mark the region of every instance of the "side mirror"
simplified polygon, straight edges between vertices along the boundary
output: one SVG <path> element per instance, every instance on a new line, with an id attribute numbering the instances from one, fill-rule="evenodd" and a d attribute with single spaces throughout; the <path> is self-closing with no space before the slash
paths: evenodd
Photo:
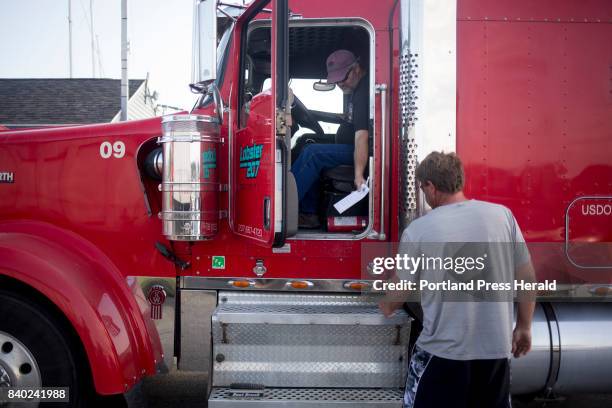
<path id="1" fill-rule="evenodd" d="M 313 89 L 317 91 L 331 91 L 336 88 L 336 84 L 334 83 L 329 83 L 320 81 L 316 81 L 318 82 L 313 83 Z"/>
<path id="2" fill-rule="evenodd" d="M 192 78 L 192 83 L 197 84 L 205 82 L 209 82 L 216 79 L 216 72 L 217 62 L 216 58 L 217 38 L 217 16 L 216 12 L 217 4 L 217 0 L 195 0 L 195 7 L 193 33 L 193 45 L 192 49 L 193 55 Z"/>

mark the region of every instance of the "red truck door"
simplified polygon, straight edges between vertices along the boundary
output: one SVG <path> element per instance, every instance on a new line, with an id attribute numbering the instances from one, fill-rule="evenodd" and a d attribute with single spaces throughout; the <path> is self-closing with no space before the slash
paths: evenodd
<path id="1" fill-rule="evenodd" d="M 230 157 L 231 175 L 230 224 L 234 233 L 258 244 L 267 247 L 283 245 L 286 232 L 285 186 L 287 174 L 287 150 L 284 137 L 284 115 L 282 110 L 286 103 L 287 93 L 286 44 L 287 36 L 280 40 L 281 47 L 279 56 L 279 37 L 284 37 L 278 30 L 277 13 L 286 13 L 286 1 L 277 1 L 281 3 L 280 10 L 276 3 L 273 7 L 270 58 L 270 89 L 263 89 L 254 96 L 249 95 L 247 100 L 246 84 L 249 74 L 247 51 L 242 47 L 247 47 L 248 24 L 255 17 L 257 12 L 245 13 L 238 19 L 236 32 L 241 34 L 236 44 L 240 44 L 240 66 L 238 73 L 237 110 L 235 123 L 229 125 L 236 129 L 230 137 L 231 149 Z M 269 2 L 262 0 L 259 11 Z M 287 22 L 285 17 L 281 26 L 286 27 Z M 279 75 L 279 61 L 281 66 Z"/>

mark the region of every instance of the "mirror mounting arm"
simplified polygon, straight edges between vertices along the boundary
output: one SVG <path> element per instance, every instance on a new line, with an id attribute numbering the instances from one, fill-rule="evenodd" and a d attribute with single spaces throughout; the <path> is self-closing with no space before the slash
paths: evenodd
<path id="1" fill-rule="evenodd" d="M 225 110 L 223 101 L 218 88 L 215 82 L 211 81 L 212 82 L 208 85 L 207 94 L 212 95 L 219 122 L 219 124 L 223 124 L 223 115 Z"/>
<path id="2" fill-rule="evenodd" d="M 214 79 L 212 80 L 204 81 L 192 84 L 189 85 L 192 92 L 197 94 L 201 94 L 207 96 L 212 96 L 215 108 L 217 115 L 218 123 L 221 124 L 223 123 L 223 115 L 225 111 L 224 103 L 219 90 Z"/>
<path id="3" fill-rule="evenodd" d="M 223 14 L 234 22 L 238 21 L 237 20 L 237 19 L 228 13 L 224 10 L 218 5 L 217 8 L 218 11 Z"/>

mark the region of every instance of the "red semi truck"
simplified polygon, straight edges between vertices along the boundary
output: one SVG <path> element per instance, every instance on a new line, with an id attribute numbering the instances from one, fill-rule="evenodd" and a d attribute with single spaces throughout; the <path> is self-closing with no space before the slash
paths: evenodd
<path id="1" fill-rule="evenodd" d="M 528 356 L 513 361 L 513 394 L 612 392 L 612 308 L 606 301 L 611 295 L 612 237 L 612 5 L 606 0 L 435 1 L 425 0 L 334 1 L 256 0 L 239 12 L 217 11 L 215 0 L 195 1 L 193 89 L 203 94 L 190 113 L 123 123 L 0 132 L 0 387 L 69 386 L 72 406 L 89 406 L 92 396 L 126 395 L 133 402 L 143 378 L 164 370 L 164 355 L 176 357 L 179 369 L 209 371 L 208 406 L 401 407 L 412 319 L 402 312 L 387 320 L 378 312 L 376 296 L 364 296 L 375 278 L 362 266 L 361 249 L 366 244 L 397 242 L 405 225 L 428 210 L 413 178 L 416 165 L 430 150 L 456 151 L 465 163 L 467 197 L 504 204 L 514 212 L 528 242 L 554 248 L 534 260 L 539 280 L 557 280 L 557 292 L 541 291 L 533 325 L 533 349 Z M 324 83 L 326 57 L 336 49 L 351 49 L 369 71 L 370 194 L 349 213 L 338 214 L 331 204 L 347 195 L 346 182 L 352 182 L 352 168 L 339 168 L 321 175 L 320 229 L 306 231 L 297 227 L 297 193 L 290 165 L 308 143 L 336 143 L 335 129 L 343 124 L 347 98 Z M 159 328 L 173 339 L 173 349 L 162 351 Z"/>

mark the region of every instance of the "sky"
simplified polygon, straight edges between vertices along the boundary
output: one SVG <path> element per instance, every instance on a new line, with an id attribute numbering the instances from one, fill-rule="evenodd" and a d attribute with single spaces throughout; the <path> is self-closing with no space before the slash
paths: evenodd
<path id="1" fill-rule="evenodd" d="M 149 90 L 159 92 L 158 103 L 190 109 L 196 99 L 187 86 L 191 80 L 191 57 L 193 0 L 128 0 L 128 40 L 130 44 L 128 59 L 128 74 L 130 79 L 145 79 L 149 72 Z M 68 0 L 0 0 L 0 78 L 69 78 Z M 99 46 L 95 53 L 95 78 L 121 79 L 121 0 L 93 0 L 93 29 Z M 71 0 L 73 52 L 73 78 L 92 78 L 89 0 Z"/>
<path id="2" fill-rule="evenodd" d="M 121 78 L 121 0 L 93 0 L 94 66 L 92 70 L 90 18 L 90 0 L 0 0 L 0 78 L 69 78 L 69 48 L 68 5 L 71 4 L 72 20 L 72 61 L 74 78 Z M 145 79 L 149 74 L 149 89 L 158 93 L 157 103 L 189 110 L 197 98 L 188 88 L 191 78 L 193 0 L 128 0 L 128 74 L 130 79 Z M 342 101 L 341 93 L 337 90 L 322 97 L 312 90 L 312 82 L 296 81 L 291 86 L 310 109 L 333 111 Z M 242 4 L 242 0 L 226 0 L 226 2 Z"/>

